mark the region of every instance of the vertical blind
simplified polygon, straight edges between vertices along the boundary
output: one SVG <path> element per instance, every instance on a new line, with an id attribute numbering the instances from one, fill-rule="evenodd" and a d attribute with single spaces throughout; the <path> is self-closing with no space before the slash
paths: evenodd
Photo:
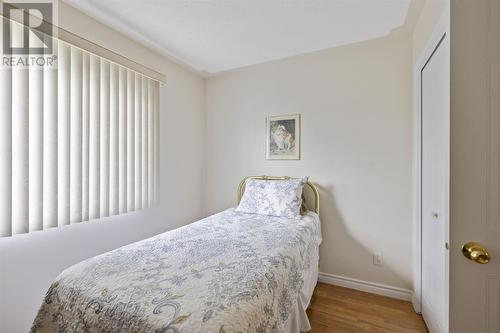
<path id="1" fill-rule="evenodd" d="M 90 220 L 151 207 L 158 203 L 159 153 L 159 83 L 134 71 L 61 41 L 54 40 L 58 58 L 57 67 L 5 68 L 0 69 L 0 237 Z"/>

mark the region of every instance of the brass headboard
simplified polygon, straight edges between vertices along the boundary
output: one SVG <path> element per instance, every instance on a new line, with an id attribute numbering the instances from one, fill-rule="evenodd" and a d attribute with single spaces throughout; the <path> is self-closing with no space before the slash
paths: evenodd
<path id="1" fill-rule="evenodd" d="M 283 180 L 294 179 L 293 177 L 285 176 L 248 176 L 243 179 L 240 183 L 238 187 L 238 191 L 237 195 L 238 203 L 239 204 L 243 195 L 245 189 L 246 179 L 267 180 Z M 314 196 L 315 203 L 314 204 L 314 209 L 313 211 L 319 214 L 319 192 L 316 186 L 312 183 L 308 181 L 306 184 L 311 190 Z"/>

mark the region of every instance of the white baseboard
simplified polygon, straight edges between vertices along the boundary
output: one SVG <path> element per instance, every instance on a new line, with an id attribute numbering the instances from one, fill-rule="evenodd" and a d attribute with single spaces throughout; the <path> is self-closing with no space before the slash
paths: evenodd
<path id="1" fill-rule="evenodd" d="M 320 272 L 318 280 L 321 282 L 348 288 L 362 291 L 380 295 L 402 300 L 408 301 L 412 301 L 412 291 L 406 289 L 370 282 L 336 275 L 325 273 Z"/>

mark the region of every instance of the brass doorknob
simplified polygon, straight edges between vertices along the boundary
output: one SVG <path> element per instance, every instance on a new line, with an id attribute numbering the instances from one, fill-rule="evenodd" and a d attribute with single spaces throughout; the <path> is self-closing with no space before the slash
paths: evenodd
<path id="1" fill-rule="evenodd" d="M 483 245 L 477 242 L 468 242 L 463 245 L 462 250 L 463 255 L 467 258 L 476 262 L 480 264 L 487 264 L 490 260 L 490 255 L 489 253 Z"/>

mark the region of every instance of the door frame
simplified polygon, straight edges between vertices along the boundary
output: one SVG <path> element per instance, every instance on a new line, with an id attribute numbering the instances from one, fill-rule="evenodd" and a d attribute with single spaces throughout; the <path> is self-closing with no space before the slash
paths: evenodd
<path id="1" fill-rule="evenodd" d="M 415 197 L 414 212 L 415 225 L 414 250 L 414 292 L 412 296 L 412 302 L 414 309 L 417 313 L 421 313 L 422 309 L 422 197 L 422 100 L 422 82 L 421 77 L 423 69 L 439 46 L 442 44 L 448 46 L 448 53 L 450 49 L 450 40 L 449 11 L 445 11 L 439 20 L 431 36 L 415 62 L 413 71 L 414 85 L 414 162 L 414 182 L 415 189 L 414 193 Z M 450 211 L 449 203 L 450 187 L 450 123 L 448 120 L 446 131 L 447 142 L 446 149 L 446 161 L 447 169 L 445 175 L 446 180 L 447 194 L 445 200 L 445 211 L 443 215 L 445 227 L 445 240 L 449 245 Z M 445 298 L 447 300 L 445 304 L 445 314 L 448 319 L 445 325 L 445 331 L 448 332 L 449 322 L 449 249 L 445 256 L 445 279 L 446 283 Z M 447 115 L 447 119 L 450 120 L 450 109 L 448 106 Z"/>

